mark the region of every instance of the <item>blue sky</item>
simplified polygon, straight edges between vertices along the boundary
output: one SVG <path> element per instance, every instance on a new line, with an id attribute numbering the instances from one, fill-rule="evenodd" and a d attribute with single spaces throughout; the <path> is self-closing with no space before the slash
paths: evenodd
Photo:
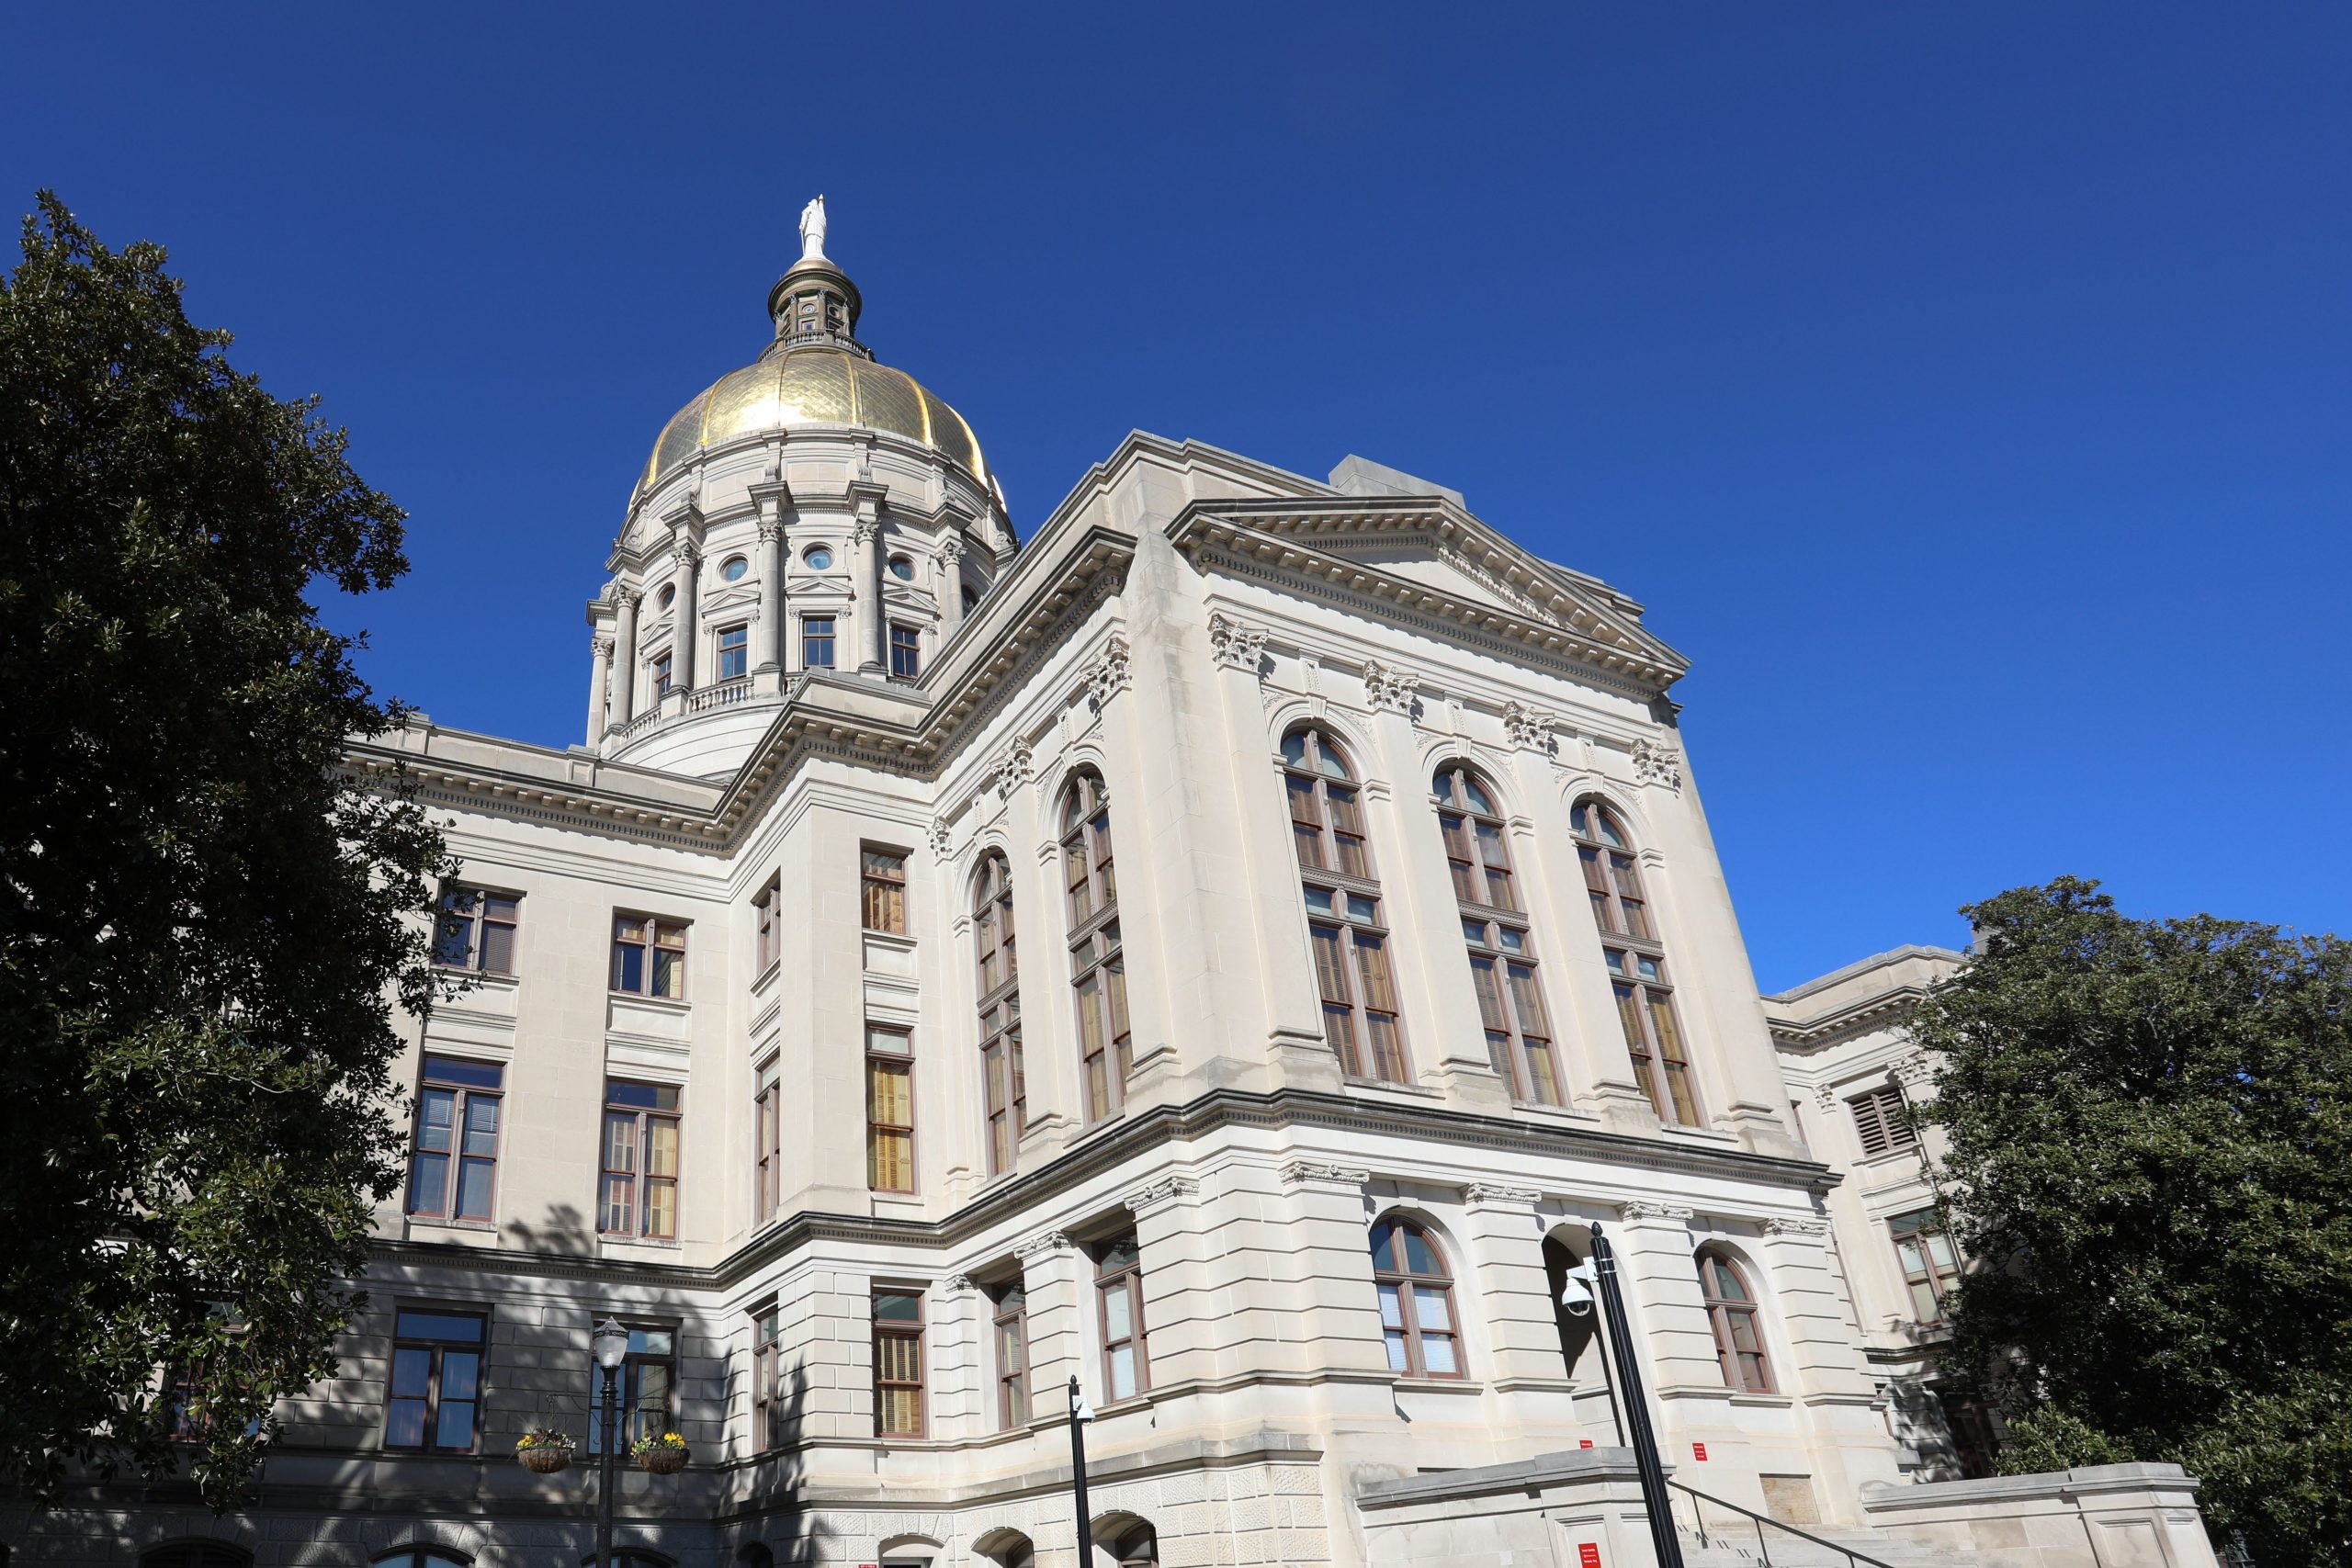
<path id="1" fill-rule="evenodd" d="M 1762 985 L 1776 989 L 1902 941 L 1962 942 L 1959 903 L 2063 872 L 2098 876 L 2135 913 L 2219 913 L 2340 930 L 2352 848 L 2346 808 L 2352 389 L 2352 9 L 2083 5 L 1944 6 L 1148 7 L 26 7 L 13 14 L 0 74 L 0 187 L 19 211 L 47 184 L 112 243 L 168 243 L 196 319 L 236 331 L 235 362 L 349 426 L 361 471 L 411 511 L 413 575 L 393 594 L 330 612 L 373 633 L 369 676 L 447 723 L 561 745 L 579 738 L 588 643 L 582 615 L 636 471 L 666 415 L 765 341 L 763 304 L 808 195 L 829 194 L 834 253 L 865 290 L 865 340 L 961 408 L 981 434 L 1025 531 L 1130 427 L 1203 439 L 1317 476 L 1351 450 L 1460 489 L 1488 521 L 1647 602 L 1650 625 L 1691 657 L 1684 730 Z"/>

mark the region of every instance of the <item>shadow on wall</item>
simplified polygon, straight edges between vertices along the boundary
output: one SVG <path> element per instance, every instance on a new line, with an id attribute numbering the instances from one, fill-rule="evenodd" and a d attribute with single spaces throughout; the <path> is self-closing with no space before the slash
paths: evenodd
<path id="1" fill-rule="evenodd" d="M 542 1224 L 536 1226 L 519 1220 L 506 1224 L 504 1233 L 518 1249 L 564 1256 L 585 1257 L 593 1252 L 593 1239 L 583 1214 L 572 1204 L 550 1205 Z"/>
<path id="2" fill-rule="evenodd" d="M 729 1559 L 734 1568 L 805 1568 L 841 1556 L 825 1546 L 830 1536 L 802 1506 L 807 1437 L 804 1427 L 809 1379 L 797 1360 L 778 1373 L 778 1384 L 766 1403 L 766 1431 L 761 1431 L 757 1413 L 763 1407 L 756 1388 L 748 1403 L 754 1411 L 753 1439 L 757 1445 L 764 1438 L 765 1452 L 741 1472 L 741 1489 L 727 1502 L 722 1517 L 728 1519 L 727 1537 L 736 1544 Z"/>

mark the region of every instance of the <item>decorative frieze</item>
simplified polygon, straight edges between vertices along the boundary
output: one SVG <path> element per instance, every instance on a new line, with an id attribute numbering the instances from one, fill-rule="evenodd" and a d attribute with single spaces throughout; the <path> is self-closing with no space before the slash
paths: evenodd
<path id="1" fill-rule="evenodd" d="M 1486 1182 L 1473 1182 L 1463 1189 L 1464 1199 L 1467 1204 L 1532 1209 L 1541 1201 L 1542 1193 L 1535 1190 Z"/>
<path id="2" fill-rule="evenodd" d="M 1124 637 L 1114 633 L 1088 674 L 1088 683 L 1093 703 L 1098 708 L 1107 704 L 1112 696 L 1126 689 L 1129 683 L 1131 656 L 1128 644 Z"/>
<path id="3" fill-rule="evenodd" d="M 1127 1194 L 1123 1202 L 1131 1213 L 1141 1214 L 1164 1203 L 1196 1197 L 1201 1188 L 1197 1179 L 1182 1174 L 1171 1174 L 1157 1179 Z"/>
<path id="4" fill-rule="evenodd" d="M 1691 1208 L 1650 1201 L 1633 1201 L 1621 1205 L 1621 1214 L 1626 1222 L 1659 1221 L 1687 1224 L 1694 1218 L 1694 1212 Z"/>
<path id="5" fill-rule="evenodd" d="M 1211 615 L 1208 630 L 1213 656 L 1219 665 L 1243 671 L 1254 676 L 1260 675 L 1268 633 L 1267 628 L 1242 622 L 1218 612 Z"/>
<path id="6" fill-rule="evenodd" d="M 1672 791 L 1679 791 L 1682 777 L 1679 752 L 1675 748 L 1661 746 L 1645 739 L 1635 741 L 1632 750 L 1633 772 L 1640 782 Z"/>
<path id="7" fill-rule="evenodd" d="M 1766 1220 L 1760 1227 L 1766 1235 L 1776 1236 L 1822 1237 L 1827 1235 L 1830 1226 L 1826 1219 L 1815 1217 L 1780 1216 Z"/>
<path id="8" fill-rule="evenodd" d="M 1331 1188 L 1343 1188 L 1351 1191 L 1358 1191 L 1372 1179 L 1368 1170 L 1329 1162 L 1295 1159 L 1283 1164 L 1279 1173 L 1283 1185 L 1289 1189 L 1311 1186 Z"/>
<path id="9" fill-rule="evenodd" d="M 1057 1252 L 1074 1250 L 1075 1245 L 1068 1234 L 1058 1229 L 1050 1229 L 1016 1245 L 1013 1249 L 1015 1258 L 1024 1262 L 1030 1259 Z"/>

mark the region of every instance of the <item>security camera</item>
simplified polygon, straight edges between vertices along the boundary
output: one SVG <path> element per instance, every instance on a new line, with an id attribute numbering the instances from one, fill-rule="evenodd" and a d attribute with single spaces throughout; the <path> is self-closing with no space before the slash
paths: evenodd
<path id="1" fill-rule="evenodd" d="M 1592 1265 L 1588 1262 L 1567 1271 L 1561 1297 L 1561 1303 L 1572 1316 L 1588 1315 L 1593 1308 L 1595 1298 L 1589 1283 L 1595 1277 Z"/>

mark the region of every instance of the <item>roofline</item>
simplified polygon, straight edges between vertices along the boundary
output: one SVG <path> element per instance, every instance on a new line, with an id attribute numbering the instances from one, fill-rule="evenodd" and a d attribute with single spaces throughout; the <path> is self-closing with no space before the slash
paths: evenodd
<path id="1" fill-rule="evenodd" d="M 1956 964 L 1967 962 L 1967 953 L 1935 945 L 1910 943 L 1868 956 L 1781 992 L 1766 994 L 1759 999 L 1769 1003 L 1790 1003 L 1869 971 L 1915 958 L 1949 961 Z"/>

